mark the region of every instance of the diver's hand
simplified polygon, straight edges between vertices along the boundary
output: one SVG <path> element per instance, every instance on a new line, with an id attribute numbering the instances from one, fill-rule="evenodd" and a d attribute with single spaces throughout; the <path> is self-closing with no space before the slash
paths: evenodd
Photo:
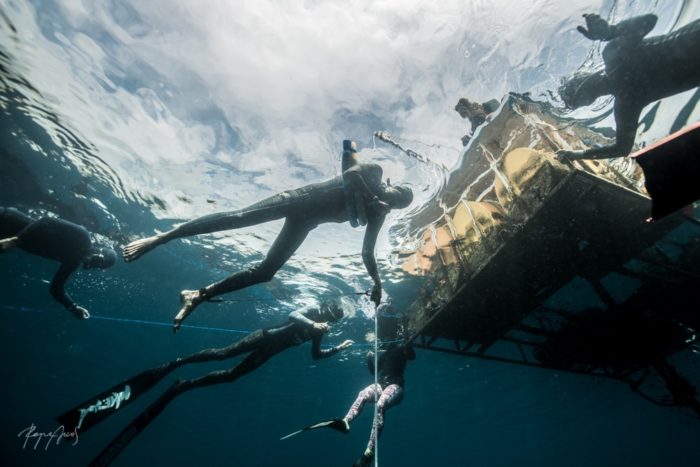
<path id="1" fill-rule="evenodd" d="M 330 326 L 329 324 L 324 322 L 320 323 L 314 322 L 313 324 L 313 328 L 318 331 L 324 332 L 324 333 L 329 331 L 330 330 Z"/>
<path id="2" fill-rule="evenodd" d="M 348 348 L 353 344 L 354 344 L 354 341 L 350 340 L 346 340 L 337 346 L 335 347 L 339 350 L 342 350 Z"/>
<path id="3" fill-rule="evenodd" d="M 561 150 L 556 153 L 556 157 L 557 161 L 562 162 L 576 160 L 584 159 L 584 151 L 575 151 Z"/>
<path id="4" fill-rule="evenodd" d="M 85 320 L 90 318 L 90 314 L 87 309 L 77 305 L 74 305 L 69 308 L 69 311 L 77 318 L 75 319 Z"/>
<path id="5" fill-rule="evenodd" d="M 370 296 L 370 300 L 377 306 L 379 306 L 381 300 L 382 294 L 382 288 L 380 283 L 375 283 L 375 284 L 372 289 Z"/>
<path id="6" fill-rule="evenodd" d="M 369 204 L 372 208 L 385 212 L 389 212 L 392 208 L 386 202 L 382 201 L 379 197 L 375 196 L 371 199 L 371 200 Z"/>
<path id="7" fill-rule="evenodd" d="M 582 26 L 578 26 L 577 30 L 586 37 L 591 40 L 608 40 L 611 35 L 611 29 L 607 21 L 596 14 L 584 14 L 583 17 L 585 18 L 588 29 Z"/>

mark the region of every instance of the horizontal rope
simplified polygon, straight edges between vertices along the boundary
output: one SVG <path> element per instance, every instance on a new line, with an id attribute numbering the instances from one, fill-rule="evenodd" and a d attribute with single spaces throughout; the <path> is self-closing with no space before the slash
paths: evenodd
<path id="1" fill-rule="evenodd" d="M 172 327 L 173 323 L 128 318 L 124 318 L 96 315 L 91 315 L 91 319 L 119 322 L 130 324 L 148 325 L 166 327 Z M 253 332 L 253 330 L 243 330 L 227 328 L 204 326 L 182 324 L 181 328 L 207 331 L 246 334 Z M 24 312 L 22 313 L 31 312 L 44 313 L 46 310 L 31 308 L 20 306 L 19 307 L 6 305 L 0 305 L 0 309 Z M 360 344 L 354 343 L 353 347 L 370 347 L 374 344 Z M 379 344 L 387 344 L 399 341 L 383 341 Z M 321 347 L 335 347 L 330 344 L 325 344 Z"/>

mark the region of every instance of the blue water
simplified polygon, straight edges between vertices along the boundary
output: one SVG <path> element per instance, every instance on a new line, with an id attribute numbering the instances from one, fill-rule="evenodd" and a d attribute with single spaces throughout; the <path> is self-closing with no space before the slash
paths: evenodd
<path id="1" fill-rule="evenodd" d="M 515 15 L 509 2 L 467 2 L 358 4 L 355 10 L 322 2 L 247 5 L 209 4 L 206 9 L 188 2 L 58 2 L 0 1 L 2 84 L 0 206 L 16 206 L 38 216 L 48 211 L 82 224 L 116 246 L 201 214 L 235 208 L 279 190 L 337 175 L 339 141 L 348 137 L 358 139 L 363 156 L 382 163 L 391 177 L 412 182 L 420 206 L 440 188 L 439 174 L 372 141 L 372 131 L 386 129 L 433 160 L 449 167 L 458 160 L 465 123 L 451 110 L 459 97 L 489 98 L 517 90 L 543 98 L 559 79 L 596 54 L 575 31 L 581 13 L 593 11 L 618 18 L 655 11 L 662 32 L 700 16 L 694 2 L 611 1 L 531 2 Z M 222 297 L 231 301 L 201 305 L 176 336 L 169 326 L 178 308 L 178 291 L 211 283 L 261 258 L 280 225 L 274 223 L 231 235 L 172 242 L 132 264 L 121 263 L 106 271 L 77 271 L 68 286 L 74 298 L 94 315 L 79 323 L 53 301 L 46 290 L 57 264 L 16 250 L 0 255 L 0 349 L 5 363 L 0 367 L 0 465 L 86 466 L 122 428 L 174 381 L 231 366 L 235 361 L 181 367 L 142 398 L 76 440 L 36 447 L 17 435 L 33 424 L 42 433 L 56 429 L 55 417 L 81 401 L 141 371 L 204 348 L 224 346 L 251 330 L 285 321 L 287 313 L 316 296 L 342 296 L 357 312 L 334 328 L 325 341 L 334 345 L 348 338 L 357 342 L 351 351 L 326 360 L 312 361 L 309 343 L 286 351 L 235 383 L 193 390 L 177 398 L 117 459 L 114 465 L 349 466 L 364 450 L 372 423 L 372 409 L 366 409 L 347 436 L 319 429 L 281 442 L 278 438 L 307 424 L 344 414 L 358 392 L 372 380 L 364 361 L 373 324 L 366 298 L 352 294 L 370 288 L 359 255 L 362 233 L 342 226 L 321 226 L 272 282 Z M 379 464 L 387 466 L 697 466 L 700 462 L 700 421 L 687 409 L 659 407 L 640 398 L 620 382 L 420 350 L 406 369 L 406 393 L 401 405 L 389 411 L 379 447 Z M 401 310 L 414 299 L 421 280 L 402 276 L 391 259 L 398 242 L 385 227 L 377 252 L 387 294 Z M 665 101 L 644 141 L 664 135 L 685 100 Z M 572 289 L 569 301 L 593 300 L 590 292 Z M 697 372 L 696 356 L 683 354 L 685 368 Z M 403 213 L 389 219 L 400 227 Z M 602 115 L 610 102 L 593 109 Z"/>

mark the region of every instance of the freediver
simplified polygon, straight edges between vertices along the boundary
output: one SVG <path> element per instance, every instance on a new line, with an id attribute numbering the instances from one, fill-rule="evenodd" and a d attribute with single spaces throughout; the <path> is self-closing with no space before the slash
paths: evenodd
<path id="1" fill-rule="evenodd" d="M 367 219 L 362 251 L 363 262 L 374 283 L 370 297 L 375 304 L 380 304 L 382 289 L 374 252 L 377 236 L 390 209 L 402 209 L 411 204 L 413 197 L 412 189 L 404 185 L 391 186 L 389 181 L 382 183 L 382 167 L 373 163 L 356 163 L 356 146 L 347 139 L 344 143 L 345 152 L 353 153 L 347 168 L 341 175 L 326 181 L 279 193 L 240 210 L 212 214 L 189 221 L 169 231 L 135 241 L 124 247 L 123 254 L 126 262 L 134 261 L 150 250 L 173 239 L 245 227 L 284 218 L 284 225 L 263 261 L 247 269 L 198 290 L 183 290 L 180 295 L 182 305 L 174 320 L 174 331 L 178 330 L 183 320 L 202 302 L 222 294 L 236 291 L 255 284 L 270 281 L 278 271 L 302 244 L 311 230 L 323 223 L 341 223 L 349 221 L 354 225 L 362 224 L 362 219 L 358 222 L 359 212 Z"/>
<path id="2" fill-rule="evenodd" d="M 616 141 L 612 145 L 580 151 L 560 151 L 556 154 L 559 160 L 596 159 L 628 156 L 633 147 L 640 114 L 644 107 L 654 101 L 695 88 L 700 84 L 700 20 L 696 20 L 677 30 L 664 35 L 644 38 L 655 26 L 658 18 L 652 14 L 634 17 L 612 26 L 597 14 L 585 14 L 586 28 L 580 25 L 577 30 L 590 40 L 599 40 L 608 42 L 602 53 L 605 69 L 595 73 L 578 73 L 566 81 L 559 89 L 559 93 L 567 107 L 574 108 L 589 105 L 599 97 L 611 94 L 614 98 L 614 114 L 616 125 Z"/>
<path id="3" fill-rule="evenodd" d="M 364 467 L 369 466 L 374 458 L 377 439 L 381 434 L 384 426 L 384 417 L 387 410 L 400 404 L 403 399 L 405 381 L 404 376 L 407 361 L 415 359 L 416 355 L 407 333 L 407 328 L 399 323 L 395 314 L 386 313 L 393 307 L 382 305 L 378 317 L 380 348 L 377 358 L 378 375 L 376 387 L 374 382 L 361 390 L 345 416 L 341 419 L 333 419 L 310 426 L 301 431 L 318 428 L 327 427 L 345 433 L 349 433 L 351 423 L 361 412 L 365 405 L 376 401 L 377 415 L 376 424 L 373 425 L 369 440 L 365 450 L 361 457 L 355 462 L 354 467 Z M 374 352 L 370 351 L 367 355 L 367 365 L 370 372 L 374 377 L 375 372 L 374 359 Z"/>
<path id="4" fill-rule="evenodd" d="M 176 368 L 191 363 L 199 363 L 229 359 L 246 353 L 250 354 L 231 369 L 211 372 L 198 378 L 175 381 L 166 391 L 111 442 L 94 461 L 92 465 L 107 465 L 134 438 L 177 396 L 191 389 L 223 383 L 230 383 L 258 368 L 275 355 L 290 348 L 311 340 L 311 355 L 314 360 L 329 357 L 352 345 L 354 341 L 346 340 L 332 348 L 322 349 L 321 342 L 324 334 L 330 330 L 330 324 L 342 319 L 344 313 L 342 308 L 337 302 L 324 302 L 319 305 L 308 305 L 289 313 L 287 322 L 270 328 L 259 329 L 226 347 L 205 350 L 174 360 L 156 368 L 141 373 L 88 400 L 57 418 L 58 422 L 66 428 L 83 433 L 150 389 Z"/>
<path id="5" fill-rule="evenodd" d="M 107 246 L 93 245 L 90 234 L 85 227 L 62 219 L 51 217 L 42 217 L 36 220 L 12 207 L 0 207 L 0 253 L 13 247 L 17 247 L 31 254 L 58 261 L 61 263 L 50 285 L 50 292 L 54 299 L 66 308 L 78 319 L 90 319 L 89 311 L 75 303 L 65 290 L 65 284 L 72 273 L 82 265 L 84 269 L 99 268 L 103 269 L 114 265 L 117 256 L 113 249 Z"/>
<path id="6" fill-rule="evenodd" d="M 500 104 L 495 98 L 483 103 L 472 102 L 465 98 L 460 98 L 454 109 L 464 119 L 468 119 L 471 125 L 470 132 L 461 138 L 463 146 L 467 146 L 477 128 L 486 122 L 489 115 L 496 111 Z"/>

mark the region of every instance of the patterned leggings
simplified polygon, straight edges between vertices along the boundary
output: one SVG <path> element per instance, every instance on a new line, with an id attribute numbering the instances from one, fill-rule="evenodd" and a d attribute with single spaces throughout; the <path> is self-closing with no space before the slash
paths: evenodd
<path id="1" fill-rule="evenodd" d="M 375 398 L 375 393 L 378 397 L 377 404 L 377 423 L 372 430 L 367 448 L 374 452 L 377 435 L 381 433 L 384 423 L 384 415 L 385 411 L 401 402 L 403 398 L 403 388 L 396 384 L 391 384 L 382 390 L 380 385 L 376 385 L 377 391 L 375 391 L 375 385 L 371 384 L 359 392 L 358 396 L 345 417 L 348 423 L 358 416 L 367 402 L 374 402 Z M 376 428 L 378 433 L 374 432 Z"/>

